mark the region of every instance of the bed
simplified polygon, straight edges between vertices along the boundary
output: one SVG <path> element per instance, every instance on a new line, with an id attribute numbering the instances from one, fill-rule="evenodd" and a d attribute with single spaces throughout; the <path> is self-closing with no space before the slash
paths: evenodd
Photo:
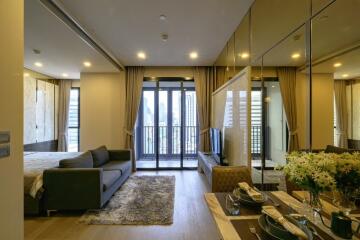
<path id="1" fill-rule="evenodd" d="M 42 186 L 43 184 L 42 179 L 44 170 L 56 167 L 58 167 L 60 160 L 65 159 L 76 157 L 82 154 L 82 152 L 24 152 L 24 211 L 26 215 L 31 214 L 39 214 L 41 211 L 41 203 L 43 190 Z"/>

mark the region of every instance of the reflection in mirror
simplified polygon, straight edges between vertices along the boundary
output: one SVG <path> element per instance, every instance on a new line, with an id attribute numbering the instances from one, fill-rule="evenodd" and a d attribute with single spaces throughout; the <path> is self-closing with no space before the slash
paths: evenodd
<path id="1" fill-rule="evenodd" d="M 265 134 L 266 146 L 265 153 L 267 166 L 272 167 L 278 164 L 282 165 L 285 164 L 285 152 L 292 151 L 306 148 L 306 136 L 307 128 L 306 123 L 307 115 L 306 117 L 307 109 L 305 104 L 308 80 L 305 73 L 303 73 L 299 70 L 305 65 L 306 60 L 305 55 L 306 50 L 305 27 L 302 27 L 268 52 L 263 58 L 263 76 L 265 80 L 270 79 L 265 83 L 266 93 L 266 120 L 265 124 L 266 128 Z"/>
<path id="2" fill-rule="evenodd" d="M 312 125 L 312 143 L 313 149 L 324 149 L 328 145 L 334 145 L 339 147 L 360 149 L 360 129 L 359 118 L 360 105 L 359 92 L 360 86 L 359 82 L 360 76 L 360 30 L 358 26 L 360 19 L 358 12 L 352 9 L 360 9 L 360 1 L 356 0 L 349 0 L 345 1 L 336 1 L 314 18 L 312 22 L 312 32 L 313 36 L 312 43 L 312 73 L 313 102 Z"/>
<path id="3" fill-rule="evenodd" d="M 286 37 L 289 33 L 303 24 L 310 15 L 309 11 L 310 9 L 310 0 L 289 0 L 285 1 L 279 0 L 274 1 L 264 0 L 256 0 L 252 7 L 251 12 L 252 50 L 252 60 L 257 60 L 266 51 L 280 40 Z"/>
<path id="4" fill-rule="evenodd" d="M 240 24 L 236 30 L 234 34 L 235 54 L 235 74 L 236 74 L 242 70 L 245 66 L 249 66 L 250 53 L 249 38 L 250 31 L 249 28 L 249 24 L 250 14 L 248 13 L 243 19 Z"/>

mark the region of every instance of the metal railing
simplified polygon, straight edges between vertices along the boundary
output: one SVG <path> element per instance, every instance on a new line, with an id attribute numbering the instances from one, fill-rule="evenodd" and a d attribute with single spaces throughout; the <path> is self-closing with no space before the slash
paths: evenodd
<path id="1" fill-rule="evenodd" d="M 165 156 L 165 155 L 171 157 L 171 156 L 180 155 L 181 151 L 181 126 L 158 126 L 159 144 L 159 154 Z M 198 149 L 198 126 L 184 126 L 184 140 L 184 156 L 196 156 Z M 142 145 L 141 147 L 143 155 L 148 156 L 155 155 L 155 126 L 143 126 L 142 131 Z"/>
<path id="2" fill-rule="evenodd" d="M 260 157 L 261 151 L 261 125 L 255 125 L 251 126 L 251 153 L 253 157 L 253 158 Z"/>

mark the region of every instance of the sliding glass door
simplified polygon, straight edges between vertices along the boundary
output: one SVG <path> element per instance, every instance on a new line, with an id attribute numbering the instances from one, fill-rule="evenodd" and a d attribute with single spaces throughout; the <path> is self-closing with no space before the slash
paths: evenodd
<path id="1" fill-rule="evenodd" d="M 188 82 L 169 80 L 165 81 L 157 80 L 144 84 L 143 94 L 137 130 L 137 135 L 141 140 L 137 142 L 138 163 L 137 166 L 141 169 L 145 168 L 164 169 L 173 169 L 196 168 L 198 163 L 196 158 L 198 142 L 198 129 L 196 109 L 196 96 L 193 82 L 187 81 Z"/>

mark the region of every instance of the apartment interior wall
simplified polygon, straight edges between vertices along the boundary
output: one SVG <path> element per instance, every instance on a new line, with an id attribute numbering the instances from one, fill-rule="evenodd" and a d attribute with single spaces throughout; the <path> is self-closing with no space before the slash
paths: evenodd
<path id="1" fill-rule="evenodd" d="M 312 77 L 312 149 L 325 149 L 327 145 L 334 143 L 334 133 L 333 125 L 334 113 L 334 85 L 333 74 L 313 74 Z M 309 129 L 309 87 L 309 83 L 308 76 L 302 72 L 297 72 L 296 92 L 297 96 L 297 108 L 298 130 L 300 149 L 307 149 L 309 145 L 308 139 Z"/>
<path id="2" fill-rule="evenodd" d="M 191 67 L 145 67 L 144 77 L 193 77 L 193 68 Z"/>
<path id="3" fill-rule="evenodd" d="M 10 143 L 10 157 L 0 158 L 0 174 L 1 178 L 0 185 L 1 192 L 0 207 L 0 239 L 9 240 L 20 240 L 24 238 L 23 215 L 23 63 L 24 41 L 23 13 L 24 9 L 24 1 L 20 0 L 2 0 L 0 3 L 0 47 L 2 45 L 0 59 L 0 71 L 1 75 L 0 86 L 0 131 L 9 131 L 11 136 Z"/>
<path id="4" fill-rule="evenodd" d="M 84 151 L 95 148 L 101 145 L 105 145 L 109 148 L 116 149 L 120 149 L 124 147 L 124 137 L 125 93 L 125 75 L 124 71 L 119 73 L 81 73 L 80 80 L 81 87 L 80 102 L 80 151 Z"/>

